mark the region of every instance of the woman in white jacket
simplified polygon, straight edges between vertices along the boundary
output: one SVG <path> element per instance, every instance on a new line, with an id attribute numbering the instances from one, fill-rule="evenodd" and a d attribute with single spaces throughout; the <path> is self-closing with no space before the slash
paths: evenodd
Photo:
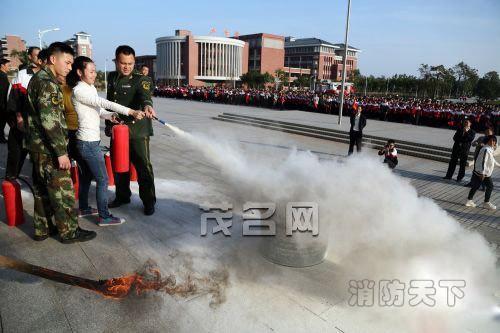
<path id="1" fill-rule="evenodd" d="M 114 120 L 114 112 L 124 115 L 132 116 L 137 119 L 142 119 L 145 114 L 141 111 L 135 111 L 116 103 L 107 100 L 107 99 L 99 97 L 94 84 L 96 77 L 96 68 L 91 58 L 81 56 L 76 58 L 71 71 L 68 77 L 68 84 L 73 87 L 72 102 L 78 117 L 78 129 L 76 134 L 77 142 L 77 147 L 81 155 L 92 175 L 85 176 L 80 179 L 79 192 L 79 205 L 80 211 L 87 211 L 92 209 L 88 204 L 88 195 L 91 179 L 94 178 L 96 182 L 96 192 L 97 210 L 99 215 L 98 222 L 98 226 L 104 226 L 117 225 L 126 221 L 122 218 L 115 217 L 109 213 L 108 206 L 107 190 L 108 180 L 103 154 L 100 148 L 100 118 Z M 115 112 L 106 111 L 105 109 L 113 110 Z"/>
<path id="2" fill-rule="evenodd" d="M 480 151 L 475 161 L 474 169 L 471 180 L 472 187 L 468 196 L 468 200 L 465 205 L 468 207 L 476 207 L 476 205 L 472 199 L 475 193 L 482 183 L 486 186 L 484 207 L 493 210 L 497 208 L 489 201 L 493 188 L 492 176 L 495 165 L 500 166 L 500 164 L 494 159 L 494 152 L 497 147 L 497 139 L 494 135 L 490 135 L 486 138 L 487 142 Z"/>

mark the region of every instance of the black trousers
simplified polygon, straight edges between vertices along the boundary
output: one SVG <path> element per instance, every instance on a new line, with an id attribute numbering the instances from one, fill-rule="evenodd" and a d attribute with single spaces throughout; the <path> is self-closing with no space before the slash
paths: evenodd
<path id="1" fill-rule="evenodd" d="M 8 139 L 8 153 L 7 158 L 5 178 L 8 179 L 13 179 L 18 178 L 20 173 L 27 155 L 28 151 L 23 148 L 23 144 L 24 132 L 20 131 L 15 125 L 10 128 Z"/>
<path id="2" fill-rule="evenodd" d="M 481 183 L 481 180 L 479 176 L 474 173 L 473 172 L 471 179 L 471 185 L 472 187 L 469 193 L 468 198 L 470 200 L 472 200 L 477 190 L 480 186 L 482 184 L 484 184 L 486 188 L 485 195 L 485 202 L 489 202 L 490 198 L 493 188 L 493 182 L 491 178 L 492 177 L 485 177 L 483 181 Z"/>
<path id="3" fill-rule="evenodd" d="M 460 160 L 459 165 L 459 171 L 457 176 L 457 180 L 459 181 L 463 178 L 465 174 L 465 170 L 468 156 L 468 152 L 465 152 L 461 150 L 453 149 L 448 169 L 446 176 L 448 178 L 452 178 L 456 168 L 458 161 L 459 160 Z"/>
<path id="4" fill-rule="evenodd" d="M 137 173 L 139 188 L 139 195 L 145 207 L 146 206 L 150 206 L 155 204 L 156 200 L 153 169 L 150 160 L 150 156 L 149 137 L 129 139 L 129 152 L 130 160 L 135 166 Z M 116 200 L 123 201 L 128 201 L 131 196 L 130 185 L 130 172 L 120 173 L 114 172 L 114 176 L 116 193 Z M 111 148 L 113 145 L 113 140 L 111 140 Z M 111 159 L 114 158 L 112 153 Z"/>
<path id="5" fill-rule="evenodd" d="M 361 152 L 362 136 L 362 132 L 356 131 L 350 131 L 350 139 L 348 155 L 351 155 L 353 152 L 354 145 L 356 145 L 357 151 L 358 153 Z"/>
<path id="6" fill-rule="evenodd" d="M 6 142 L 4 134 L 4 130 L 7 123 L 7 118 L 8 120 L 7 113 L 2 110 L 0 110 L 0 142 Z"/>

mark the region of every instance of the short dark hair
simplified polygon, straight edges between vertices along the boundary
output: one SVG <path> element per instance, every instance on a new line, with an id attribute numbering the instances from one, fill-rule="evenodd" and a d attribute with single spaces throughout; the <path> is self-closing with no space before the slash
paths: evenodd
<path id="1" fill-rule="evenodd" d="M 6 64 L 10 62 L 8 59 L 0 59 L 0 65 L 2 65 Z"/>
<path id="2" fill-rule="evenodd" d="M 27 53 L 29 54 L 27 55 L 32 55 L 33 51 L 38 50 L 40 50 L 40 48 L 36 46 L 31 46 L 30 48 L 29 46 Z"/>
<path id="3" fill-rule="evenodd" d="M 387 144 L 395 144 L 395 140 L 391 139 L 390 138 L 387 142 Z"/>
<path id="4" fill-rule="evenodd" d="M 66 53 L 71 55 L 74 56 L 74 52 L 72 48 L 69 45 L 62 42 L 55 42 L 51 44 L 50 44 L 47 50 L 47 58 L 57 53 Z"/>
<path id="5" fill-rule="evenodd" d="M 132 54 L 135 58 L 135 52 L 133 48 L 127 45 L 121 45 L 117 47 L 115 51 L 115 59 L 117 59 L 119 54 L 129 55 Z"/>
<path id="6" fill-rule="evenodd" d="M 143 68 L 148 68 L 149 70 L 149 67 L 145 64 L 144 64 L 140 66 L 141 70 Z"/>
<path id="7" fill-rule="evenodd" d="M 48 57 L 47 53 L 47 49 L 44 49 L 40 50 L 40 51 L 38 55 L 38 59 L 44 62 L 47 61 Z"/>

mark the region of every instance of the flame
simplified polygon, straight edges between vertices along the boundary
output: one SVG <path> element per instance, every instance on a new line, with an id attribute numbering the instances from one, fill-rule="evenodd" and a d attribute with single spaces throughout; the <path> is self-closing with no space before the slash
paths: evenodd
<path id="1" fill-rule="evenodd" d="M 103 288 L 100 292 L 106 297 L 116 299 L 121 299 L 126 297 L 130 292 L 133 286 L 138 279 L 138 275 L 136 274 L 126 276 L 114 278 L 112 278 L 104 281 Z"/>
<path id="2" fill-rule="evenodd" d="M 131 295 L 135 295 L 140 296 L 147 292 L 152 291 L 163 292 L 173 296 L 187 297 L 193 295 L 210 294 L 212 298 L 210 306 L 215 307 L 225 301 L 224 290 L 227 284 L 228 275 L 226 270 L 219 270 L 210 272 L 209 276 L 201 278 L 188 275 L 182 283 L 177 283 L 176 279 L 174 275 L 169 275 L 163 278 L 159 269 L 152 261 L 148 261 L 142 269 L 135 273 L 102 281 L 99 281 L 99 287 L 94 290 L 109 299 L 121 300 Z"/>

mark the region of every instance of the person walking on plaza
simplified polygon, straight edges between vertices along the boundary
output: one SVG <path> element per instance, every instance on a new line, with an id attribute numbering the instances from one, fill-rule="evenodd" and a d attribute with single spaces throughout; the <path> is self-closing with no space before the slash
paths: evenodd
<path id="1" fill-rule="evenodd" d="M 496 206 L 490 202 L 490 199 L 493 188 L 492 174 L 495 166 L 500 166 L 500 163 L 497 162 L 494 157 L 494 152 L 497 146 L 497 137 L 491 134 L 487 139 L 487 143 L 480 151 L 475 163 L 471 181 L 472 187 L 469 193 L 467 202 L 466 202 L 465 206 L 470 207 L 477 207 L 473 200 L 474 195 L 482 183 L 486 186 L 485 197 L 483 207 L 488 209 L 495 210 Z"/>
<path id="2" fill-rule="evenodd" d="M 143 112 L 136 111 L 99 97 L 94 85 L 97 74 L 95 65 L 91 59 L 87 57 L 81 56 L 76 58 L 71 72 L 68 78 L 68 83 L 73 89 L 72 102 L 78 117 L 78 122 L 76 136 L 76 145 L 85 168 L 89 170 L 89 174 L 80 179 L 79 194 L 79 204 L 80 214 L 92 213 L 92 209 L 88 204 L 88 194 L 92 177 L 96 180 L 96 198 L 99 216 L 98 221 L 99 226 L 119 225 L 126 221 L 122 218 L 116 217 L 109 213 L 108 208 L 107 190 L 108 182 L 104 156 L 100 147 L 100 118 L 111 120 L 115 113 L 107 111 L 103 108 L 112 110 L 120 114 L 133 116 L 137 120 L 143 119 Z"/>
<path id="3" fill-rule="evenodd" d="M 4 59 L 0 59 L 0 143 L 7 143 L 4 132 L 5 126 L 7 123 L 7 105 L 8 95 L 10 84 L 7 75 L 9 60 Z"/>
<path id="4" fill-rule="evenodd" d="M 119 119 L 129 127 L 130 133 L 129 148 L 130 160 L 137 170 L 139 189 L 139 194 L 144 206 L 144 215 L 154 215 L 156 199 L 153 170 L 150 158 L 150 138 L 153 134 L 152 119 L 155 115 L 151 96 L 153 84 L 150 78 L 134 71 L 135 57 L 135 51 L 130 46 L 122 45 L 116 49 L 115 54 L 116 71 L 110 73 L 108 77 L 108 84 L 107 99 L 134 110 L 143 110 L 146 117 L 140 120 L 136 120 L 130 116 L 119 115 Z M 109 205 L 110 208 L 115 208 L 130 202 L 131 193 L 130 188 L 130 174 L 126 173 L 114 173 L 116 197 Z M 110 133 L 111 122 L 107 119 L 107 133 Z M 113 138 L 110 145 L 113 146 Z"/>
<path id="5" fill-rule="evenodd" d="M 457 164 L 458 160 L 460 160 L 459 167 L 459 171 L 457 177 L 457 182 L 460 182 L 463 178 L 465 174 L 465 170 L 469 151 L 473 140 L 475 136 L 475 132 L 471 128 L 471 122 L 467 118 L 464 122 L 462 127 L 457 130 L 453 138 L 454 143 L 448 169 L 446 175 L 443 179 L 451 179 L 455 171 Z"/>
<path id="6" fill-rule="evenodd" d="M 362 136 L 363 130 L 366 125 L 366 117 L 362 113 L 362 107 L 355 105 L 354 111 L 350 117 L 350 131 L 349 133 L 350 139 L 348 155 L 350 156 L 353 152 L 354 145 L 356 145 L 357 151 L 358 153 L 361 152 Z"/>
<path id="7" fill-rule="evenodd" d="M 474 165 L 478 155 L 480 151 L 487 143 L 488 138 L 490 135 L 494 135 L 493 130 L 490 128 L 486 128 L 486 129 L 483 136 L 481 136 L 473 141 L 471 145 L 473 147 L 475 147 L 474 153 L 474 157 L 473 161 L 469 161 L 468 167 L 469 166 Z M 471 187 L 471 182 L 469 181 L 470 182 L 463 186 L 467 187 Z M 499 152 L 497 149 L 494 153 L 495 157 Z M 484 187 L 483 185 L 483 189 L 484 191 Z"/>
<path id="8" fill-rule="evenodd" d="M 29 83 L 27 92 L 29 105 L 27 115 L 26 146 L 30 154 L 33 164 L 34 206 L 34 240 L 41 241 L 56 233 L 51 220 L 53 214 L 62 243 L 70 243 L 87 241 L 95 238 L 96 233 L 79 228 L 76 213 L 74 209 L 75 197 L 70 171 L 71 164 L 68 157 L 67 146 L 68 142 L 66 122 L 64 117 L 63 94 L 56 78 L 58 76 L 65 76 L 70 72 L 73 61 L 73 49 L 63 42 L 55 42 L 50 45 L 47 52 L 48 62 L 46 66 L 33 76 Z"/>

